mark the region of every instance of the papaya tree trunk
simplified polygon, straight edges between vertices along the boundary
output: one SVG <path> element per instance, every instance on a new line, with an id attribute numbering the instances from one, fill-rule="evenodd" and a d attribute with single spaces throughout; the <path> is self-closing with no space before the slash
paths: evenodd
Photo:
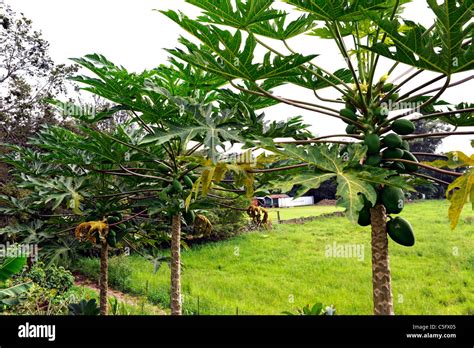
<path id="1" fill-rule="evenodd" d="M 180 213 L 172 217 L 172 227 L 171 250 L 171 315 L 182 315 L 181 290 L 181 269 L 180 250 L 181 228 L 181 218 Z"/>
<path id="2" fill-rule="evenodd" d="M 108 311 L 108 298 L 107 294 L 108 290 L 108 242 L 101 242 L 100 263 L 100 279 L 99 283 L 100 293 L 100 315 L 107 315 Z"/>
<path id="3" fill-rule="evenodd" d="M 388 250 L 388 241 L 386 228 L 387 218 L 385 207 L 380 204 L 371 209 L 371 227 L 372 231 L 371 238 L 372 262 L 372 274 L 373 292 L 374 314 L 376 315 L 394 315 L 391 285 L 391 280 Z"/>

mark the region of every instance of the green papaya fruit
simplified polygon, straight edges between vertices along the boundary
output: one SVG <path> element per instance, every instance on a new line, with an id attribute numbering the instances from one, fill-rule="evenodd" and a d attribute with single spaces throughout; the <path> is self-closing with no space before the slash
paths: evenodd
<path id="1" fill-rule="evenodd" d="M 167 201 L 169 198 L 167 193 L 168 192 L 164 190 L 159 193 L 158 198 L 162 201 Z"/>
<path id="2" fill-rule="evenodd" d="M 387 222 L 387 230 L 388 234 L 393 241 L 401 245 L 406 246 L 413 246 L 415 243 L 415 239 L 412 226 L 407 220 L 400 217 L 397 217 Z"/>
<path id="3" fill-rule="evenodd" d="M 173 191 L 179 193 L 183 191 L 183 187 L 181 183 L 176 179 L 174 179 L 172 183 L 172 185 Z"/>
<path id="4" fill-rule="evenodd" d="M 397 148 L 391 149 L 393 148 L 386 148 L 382 153 L 382 157 L 385 159 L 400 159 L 402 158 L 404 154 L 403 150 Z"/>
<path id="5" fill-rule="evenodd" d="M 371 166 L 378 166 L 381 162 L 382 159 L 380 155 L 369 155 L 365 161 L 365 164 Z"/>
<path id="6" fill-rule="evenodd" d="M 390 148 L 397 148 L 401 147 L 403 141 L 401 137 L 399 135 L 392 133 L 390 133 L 383 138 L 382 142 L 383 146 Z"/>
<path id="7" fill-rule="evenodd" d="M 194 183 L 193 184 L 193 180 L 188 176 L 186 174 L 183 178 L 183 181 L 186 187 L 190 189 L 192 188 Z"/>
<path id="8" fill-rule="evenodd" d="M 368 134 L 364 139 L 364 143 L 367 147 L 368 149 L 367 153 L 372 155 L 373 154 L 378 154 L 380 151 L 381 146 L 381 142 L 379 136 L 376 134 Z"/>
<path id="9" fill-rule="evenodd" d="M 384 205 L 388 214 L 399 214 L 403 210 L 404 206 L 404 193 L 402 189 L 390 186 L 387 186 L 382 189 L 380 196 L 382 204 Z"/>
<path id="10" fill-rule="evenodd" d="M 400 162 L 394 162 L 389 165 L 389 169 L 397 171 L 399 173 L 404 173 L 406 172 L 406 168 L 404 164 Z"/>
<path id="11" fill-rule="evenodd" d="M 392 83 L 387 83 L 382 86 L 382 90 L 385 94 L 386 93 L 390 91 L 394 88 L 394 84 Z"/>
<path id="12" fill-rule="evenodd" d="M 392 101 L 396 101 L 400 97 L 398 93 L 394 93 L 390 95 L 388 99 Z"/>
<path id="13" fill-rule="evenodd" d="M 170 167 L 167 166 L 167 165 L 160 163 L 159 165 L 158 163 L 157 169 L 159 172 L 164 173 L 168 173 L 170 171 Z"/>
<path id="14" fill-rule="evenodd" d="M 411 121 L 403 119 L 398 119 L 393 122 L 391 126 L 392 130 L 398 134 L 403 135 L 407 135 L 413 133 L 415 130 L 415 126 Z"/>
<path id="15" fill-rule="evenodd" d="M 402 144 L 400 148 L 407 151 L 410 151 L 410 146 L 408 142 L 409 141 L 404 140 L 403 142 L 402 140 Z"/>
<path id="16" fill-rule="evenodd" d="M 380 122 L 385 121 L 385 120 L 388 116 L 389 110 L 383 107 L 379 107 L 375 109 L 374 108 L 373 114 L 374 112 L 374 116 L 377 122 Z"/>
<path id="17" fill-rule="evenodd" d="M 352 103 L 348 102 L 345 103 L 345 108 L 350 110 L 354 112 L 354 114 L 357 110 L 357 109 Z"/>
<path id="18" fill-rule="evenodd" d="M 120 217 L 115 215 L 110 215 L 112 216 L 108 216 L 107 219 L 108 224 L 111 224 L 116 223 L 122 220 L 121 219 Z"/>
<path id="19" fill-rule="evenodd" d="M 195 219 L 195 212 L 191 210 L 189 210 L 183 214 L 184 219 L 187 225 L 192 225 L 194 223 Z"/>
<path id="20" fill-rule="evenodd" d="M 112 247 L 116 247 L 117 242 L 115 233 L 112 231 L 110 231 L 107 236 L 106 239 L 108 244 Z"/>
<path id="21" fill-rule="evenodd" d="M 404 151 L 402 158 L 406 160 L 412 161 L 417 163 L 419 162 L 417 158 L 410 152 L 408 151 Z M 404 165 L 409 172 L 413 172 L 418 170 L 418 166 L 414 164 L 406 163 L 404 163 Z"/>
<path id="22" fill-rule="evenodd" d="M 354 121 L 357 121 L 357 117 L 356 113 L 353 110 L 346 108 L 339 110 L 339 114 L 344 117 L 350 119 Z M 349 123 L 345 121 L 345 120 L 343 121 L 347 123 Z"/>
<path id="23" fill-rule="evenodd" d="M 346 127 L 346 133 L 349 134 L 357 134 L 359 133 L 358 128 L 354 125 L 351 124 Z"/>
<path id="24" fill-rule="evenodd" d="M 358 224 L 361 226 L 367 226 L 371 224 L 371 219 L 370 208 L 368 208 L 364 207 L 359 213 L 358 220 Z"/>

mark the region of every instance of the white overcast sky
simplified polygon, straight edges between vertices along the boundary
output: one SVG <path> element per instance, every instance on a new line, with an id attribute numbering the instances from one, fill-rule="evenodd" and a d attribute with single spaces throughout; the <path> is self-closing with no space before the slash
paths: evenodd
<path id="1" fill-rule="evenodd" d="M 167 54 L 163 49 L 176 47 L 178 36 L 185 34 L 181 28 L 153 9 L 168 9 L 181 10 L 190 17 L 196 17 L 200 12 L 196 7 L 186 4 L 184 0 L 7 0 L 3 0 L 16 10 L 22 12 L 33 21 L 35 28 L 42 31 L 44 38 L 50 42 L 50 54 L 57 63 L 68 63 L 68 58 L 81 56 L 91 53 L 100 53 L 118 65 L 122 65 L 131 71 L 140 71 L 153 68 L 158 65 L 166 62 Z M 345 123 L 330 117 L 315 115 L 311 112 L 284 105 L 277 105 L 266 110 L 267 119 L 283 120 L 290 116 L 303 115 L 306 123 L 311 124 L 311 130 L 318 135 L 344 133 Z M 298 52 L 320 54 L 315 61 L 328 70 L 333 71 L 343 67 L 343 62 L 332 41 L 320 40 L 311 36 L 297 38 L 289 42 Z M 427 3 L 423 0 L 415 0 L 406 7 L 406 15 L 411 19 L 421 23 L 428 27 L 432 22 L 432 17 L 428 16 Z M 472 102 L 472 91 L 474 87 L 474 80 L 449 90 L 443 95 L 443 99 L 454 103 L 463 102 Z M 474 136 L 455 136 L 445 139 L 440 151 L 462 150 L 468 153 L 474 153 L 470 143 Z M 309 91 L 291 87 L 282 87 L 277 92 L 291 98 L 313 101 L 314 97 Z M 424 72 L 416 81 L 423 82 L 438 75 Z M 382 74 L 391 66 L 391 62 L 382 59 L 383 63 L 377 73 Z M 454 75 L 453 81 L 469 76 L 471 72 Z M 338 97 L 325 90 L 319 94 L 328 97 Z M 407 67 L 401 67 L 395 71 L 394 76 L 405 71 Z M 282 8 L 291 9 L 277 0 L 277 5 Z M 279 43 L 265 40 L 273 45 Z"/>

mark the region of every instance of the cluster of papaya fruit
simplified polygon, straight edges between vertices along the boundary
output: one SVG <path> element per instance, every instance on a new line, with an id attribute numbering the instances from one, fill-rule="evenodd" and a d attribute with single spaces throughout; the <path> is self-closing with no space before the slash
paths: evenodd
<path id="1" fill-rule="evenodd" d="M 389 214 L 400 214 L 404 207 L 404 193 L 402 189 L 391 186 L 386 186 L 378 189 L 378 194 L 377 203 L 384 205 L 387 213 L 389 217 L 389 221 L 387 223 L 387 232 L 393 241 L 404 246 L 413 246 L 415 242 L 415 239 L 412 226 L 407 220 L 399 216 L 392 218 Z M 359 212 L 358 223 L 361 226 L 369 226 L 371 223 L 371 211 L 372 205 L 364 196 L 364 208 Z"/>
<path id="2" fill-rule="evenodd" d="M 171 183 L 160 192 L 159 198 L 164 201 L 168 201 L 170 197 L 174 197 L 178 196 L 180 197 L 183 195 L 185 188 L 191 189 L 193 186 L 193 180 L 187 175 L 185 175 L 181 180 L 177 178 L 174 178 Z"/>
<path id="3" fill-rule="evenodd" d="M 367 149 L 367 155 L 364 161 L 364 165 L 375 167 L 380 167 L 395 171 L 399 174 L 415 172 L 418 168 L 417 164 L 397 161 L 401 159 L 413 162 L 418 162 L 417 158 L 410 152 L 410 144 L 400 136 L 411 134 L 415 131 L 415 126 L 411 121 L 403 119 L 397 119 L 391 122 L 387 121 L 388 109 L 380 106 L 382 102 L 387 101 L 395 102 L 399 97 L 398 93 L 387 93 L 397 88 L 392 83 L 380 83 L 373 88 L 377 99 L 372 102 L 364 115 L 358 115 L 359 105 L 354 105 L 354 101 L 346 100 L 345 107 L 338 113 L 348 120 L 344 120 L 348 125 L 346 129 L 346 134 L 355 134 L 363 136 L 363 142 Z M 400 217 L 393 218 L 389 215 L 389 220 L 387 224 L 387 231 L 392 240 L 404 246 L 413 246 L 415 241 L 412 227 L 408 221 Z M 378 203 L 385 205 L 387 214 L 398 214 L 404 209 L 404 194 L 402 189 L 394 187 L 386 186 L 384 187 L 376 187 L 378 194 Z M 367 226 L 371 224 L 370 210 L 372 207 L 371 203 L 364 198 L 364 208 L 359 212 L 358 225 Z M 389 130 L 393 132 L 386 134 Z"/>
<path id="4" fill-rule="evenodd" d="M 116 247 L 118 242 L 120 242 L 127 233 L 128 232 L 127 227 L 125 223 L 121 223 L 117 225 L 116 224 L 123 221 L 123 217 L 121 213 L 117 212 L 114 212 L 107 217 L 107 222 L 109 225 L 109 231 L 106 237 L 107 243 L 112 247 Z"/>

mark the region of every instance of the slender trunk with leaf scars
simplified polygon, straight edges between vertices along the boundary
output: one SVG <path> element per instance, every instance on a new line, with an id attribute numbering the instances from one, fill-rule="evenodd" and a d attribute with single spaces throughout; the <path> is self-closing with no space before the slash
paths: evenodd
<path id="1" fill-rule="evenodd" d="M 182 315 L 181 290 L 181 273 L 180 250 L 181 228 L 181 218 L 180 213 L 172 217 L 172 227 L 171 250 L 171 315 Z"/>
<path id="2" fill-rule="evenodd" d="M 108 299 L 107 295 L 108 289 L 108 242 L 101 242 L 100 263 L 100 280 L 99 284 L 100 292 L 100 315 L 107 315 L 108 311 Z"/>
<path id="3" fill-rule="evenodd" d="M 394 315 L 391 285 L 391 278 L 389 262 L 388 245 L 387 230 L 386 232 L 387 217 L 385 207 L 379 203 L 378 205 L 371 209 L 371 220 L 372 238 L 371 242 L 372 254 L 372 274 L 373 292 L 374 314 L 377 315 Z"/>

